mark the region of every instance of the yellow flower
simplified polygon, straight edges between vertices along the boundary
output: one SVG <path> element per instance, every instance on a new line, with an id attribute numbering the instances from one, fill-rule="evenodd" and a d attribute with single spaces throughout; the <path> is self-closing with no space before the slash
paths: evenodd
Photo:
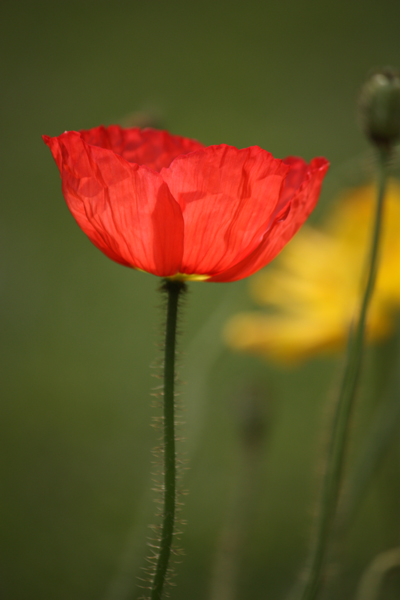
<path id="1" fill-rule="evenodd" d="M 237 314 L 226 325 L 224 335 L 229 346 L 285 362 L 297 361 L 320 352 L 341 349 L 344 345 L 359 302 L 376 200 L 376 187 L 371 184 L 347 192 L 338 201 L 333 212 L 321 229 L 305 225 L 271 267 L 257 274 L 251 282 L 251 294 L 256 302 L 265 307 L 268 311 Z M 388 185 L 385 201 L 383 229 L 380 258 L 380 268 L 374 295 L 368 315 L 367 336 L 368 341 L 379 340 L 390 334 L 394 327 L 394 314 L 400 303 L 400 182 L 391 179 Z"/>

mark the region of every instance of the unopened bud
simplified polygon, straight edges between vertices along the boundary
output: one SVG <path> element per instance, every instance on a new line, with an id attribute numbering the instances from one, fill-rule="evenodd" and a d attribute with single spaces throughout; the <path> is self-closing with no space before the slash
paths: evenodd
<path id="1" fill-rule="evenodd" d="M 389 146 L 396 142 L 400 137 L 400 72 L 391 68 L 385 68 L 371 74 L 371 75 L 362 88 L 359 101 L 359 105 L 361 121 L 362 126 L 366 134 L 375 145 L 382 146 Z"/>

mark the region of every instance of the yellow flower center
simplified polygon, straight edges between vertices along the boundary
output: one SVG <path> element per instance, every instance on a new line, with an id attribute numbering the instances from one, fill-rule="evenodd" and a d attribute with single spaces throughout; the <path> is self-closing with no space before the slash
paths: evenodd
<path id="1" fill-rule="evenodd" d="M 165 278 L 174 281 L 204 281 L 210 278 L 210 275 L 198 274 L 192 274 L 176 273 L 175 275 Z"/>

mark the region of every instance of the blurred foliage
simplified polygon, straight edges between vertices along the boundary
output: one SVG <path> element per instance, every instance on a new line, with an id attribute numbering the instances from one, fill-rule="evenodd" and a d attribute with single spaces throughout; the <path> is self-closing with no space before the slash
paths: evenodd
<path id="1" fill-rule="evenodd" d="M 325 156 L 333 163 L 315 218 L 319 218 L 337 190 L 371 175 L 367 146 L 355 124 L 355 99 L 358 87 L 371 67 L 398 63 L 400 5 L 392 0 L 324 3 L 314 1 L 269 3 L 250 2 L 143 2 L 133 1 L 6 2 L 2 6 L 1 35 L 2 111 L 0 128 L 2 148 L 1 373 L 2 389 L 0 504 L 1 508 L 0 593 L 3 600 L 122 600 L 135 597 L 135 579 L 144 563 L 147 526 L 152 520 L 151 451 L 158 437 L 148 424 L 158 411 L 151 407 L 152 369 L 162 331 L 156 278 L 112 264 L 88 242 L 69 214 L 61 194 L 59 176 L 40 135 L 130 120 L 134 114 L 146 115 L 174 133 L 196 138 L 206 144 L 226 142 L 240 147 L 257 144 L 277 155 Z M 234 356 L 222 348 L 219 331 L 228 315 L 249 307 L 246 281 L 232 284 L 191 284 L 182 329 L 182 405 L 186 407 L 181 453 L 187 448 L 190 465 L 182 485 L 190 490 L 182 516 L 189 521 L 181 540 L 187 555 L 177 570 L 175 599 L 203 600 L 211 595 L 214 563 L 241 452 L 233 406 L 237 391 L 256 384 L 271 407 L 270 425 L 259 451 L 257 497 L 253 501 L 237 584 L 237 598 L 283 598 L 293 584 L 306 556 L 311 512 L 315 496 L 326 396 L 337 371 L 338 361 L 319 358 L 290 372 L 248 357 Z M 337 597 L 352 597 L 362 572 L 377 554 L 399 545 L 398 501 L 399 447 L 394 443 L 367 495 L 340 556 L 344 565 Z M 354 421 L 354 439 L 358 444 L 374 416 L 373 382 L 377 380 L 369 354 L 362 396 L 366 405 Z M 398 598 L 399 581 L 388 580 L 385 599 Z"/>

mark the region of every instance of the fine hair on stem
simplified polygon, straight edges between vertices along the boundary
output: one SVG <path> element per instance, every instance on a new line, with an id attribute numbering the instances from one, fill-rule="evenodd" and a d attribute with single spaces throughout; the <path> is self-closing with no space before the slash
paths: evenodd
<path id="1" fill-rule="evenodd" d="M 147 593 L 143 598 L 150 600 L 160 600 L 165 597 L 165 587 L 170 582 L 171 574 L 171 555 L 180 555 L 179 551 L 175 546 L 174 541 L 179 533 L 176 529 L 177 519 L 177 513 L 182 505 L 178 500 L 177 480 L 179 466 L 176 455 L 176 434 L 175 430 L 176 420 L 176 349 L 178 314 L 182 297 L 186 289 L 186 284 L 181 281 L 165 279 L 159 289 L 166 297 L 166 315 L 163 352 L 163 385 L 157 386 L 155 396 L 160 399 L 163 407 L 163 415 L 152 420 L 158 429 L 162 429 L 161 444 L 154 452 L 157 469 L 155 484 L 155 490 L 157 494 L 158 513 L 161 517 L 162 523 L 152 526 L 155 537 L 149 543 L 151 550 L 151 555 L 148 559 L 149 565 L 146 569 Z"/>

